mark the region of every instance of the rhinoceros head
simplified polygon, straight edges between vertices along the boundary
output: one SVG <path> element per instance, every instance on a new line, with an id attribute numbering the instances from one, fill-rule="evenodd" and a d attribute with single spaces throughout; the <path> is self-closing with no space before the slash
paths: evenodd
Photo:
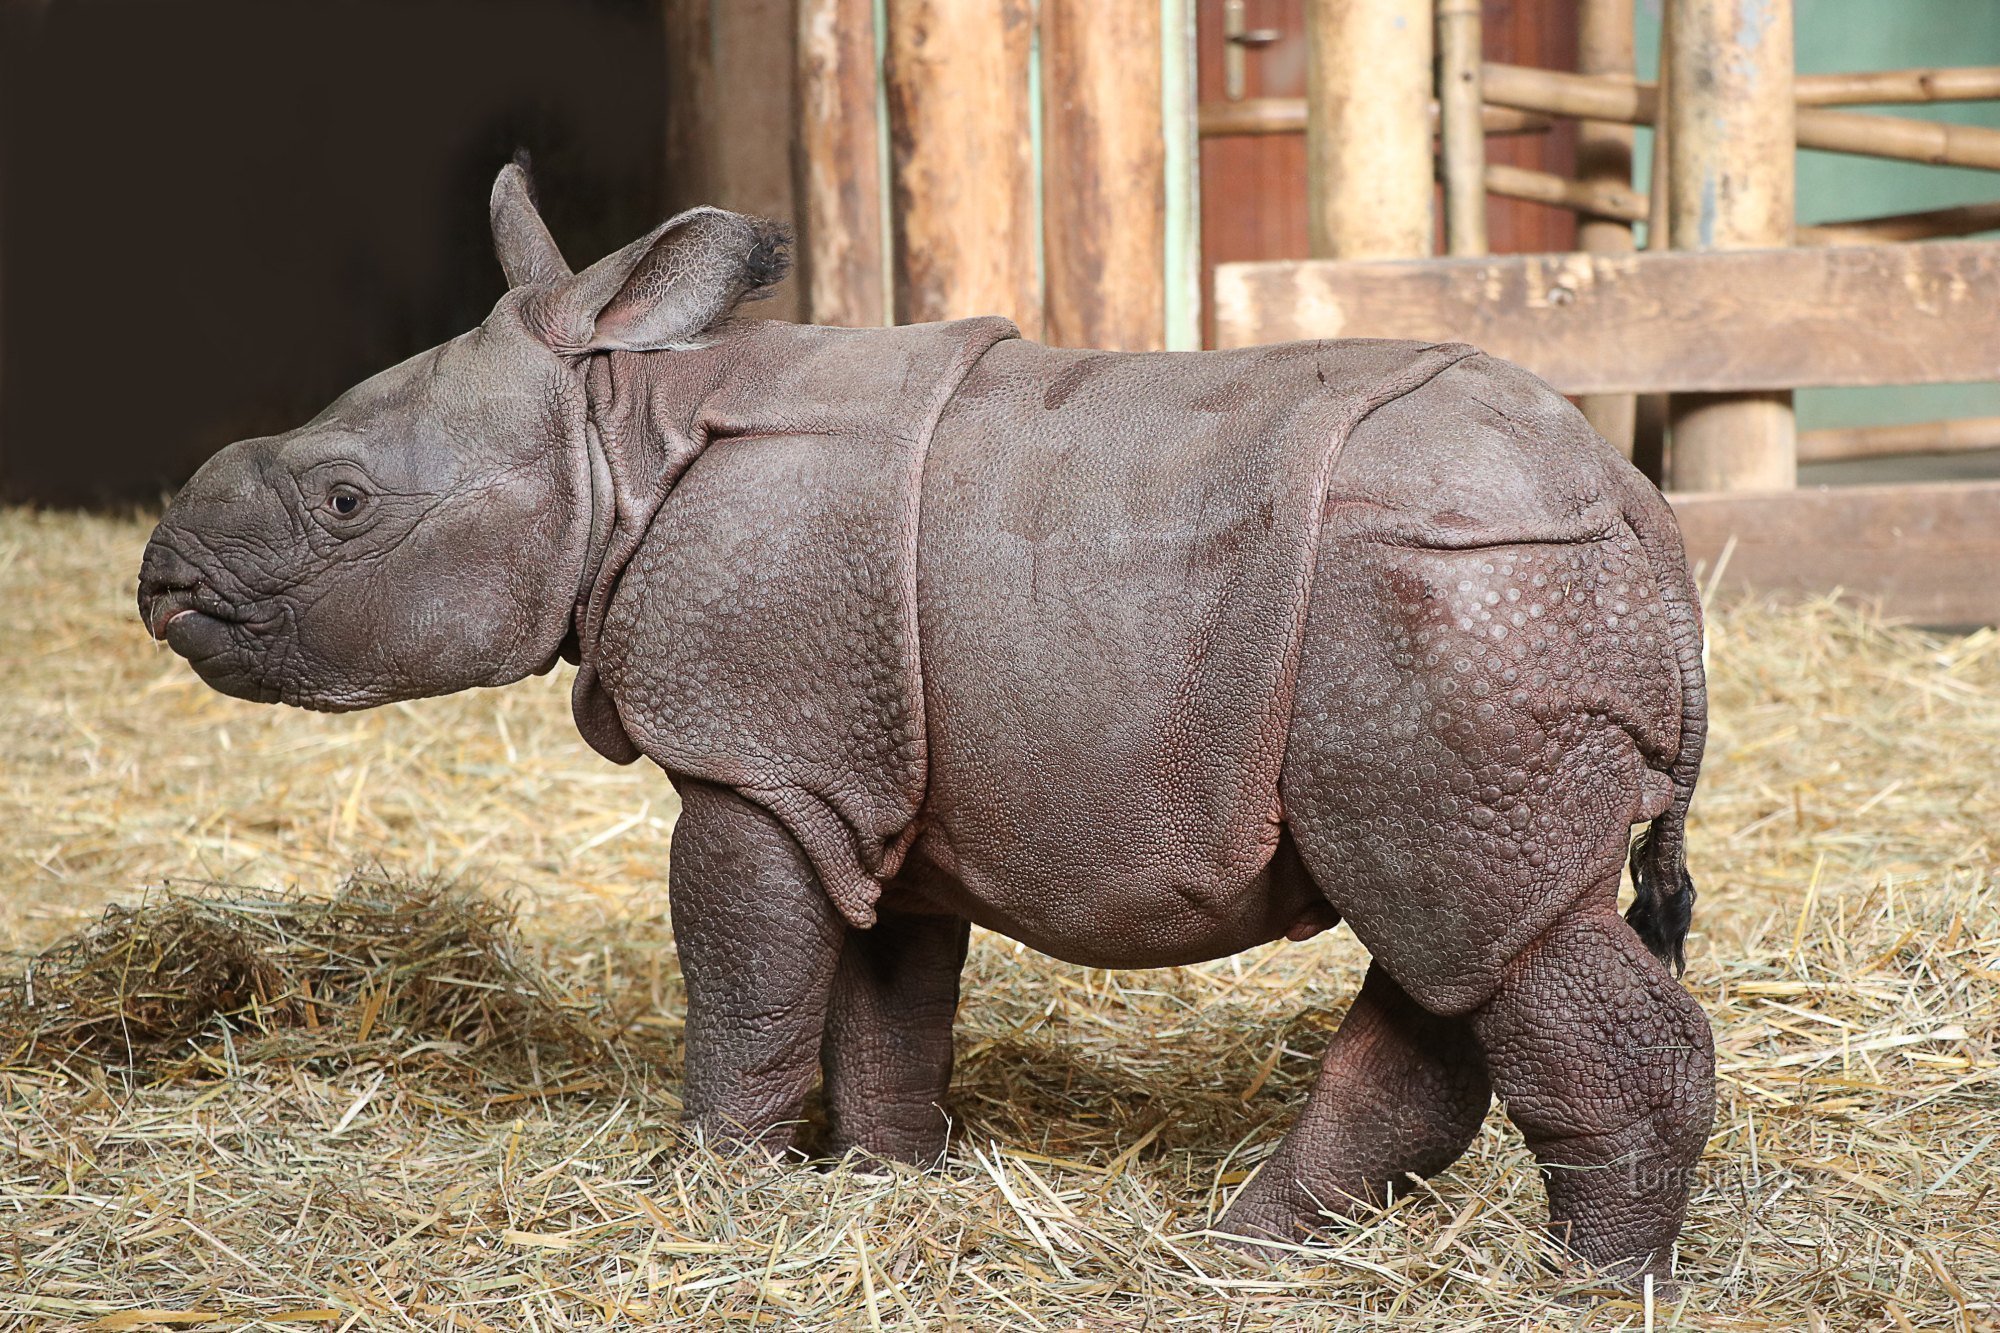
<path id="1" fill-rule="evenodd" d="M 480 327 L 355 386 L 308 424 L 281 435 L 241 441 L 216 453 L 176 496 L 147 545 L 137 595 L 144 623 L 222 693 L 336 712 L 514 680 L 551 665 L 563 643 L 591 550 L 594 471 L 585 437 L 584 366 L 591 353 L 664 351 L 688 345 L 784 273 L 784 236 L 771 225 L 708 207 L 687 213 L 573 276 L 537 214 L 523 167 L 509 164 L 495 183 L 491 207 L 495 244 L 511 288 Z"/>

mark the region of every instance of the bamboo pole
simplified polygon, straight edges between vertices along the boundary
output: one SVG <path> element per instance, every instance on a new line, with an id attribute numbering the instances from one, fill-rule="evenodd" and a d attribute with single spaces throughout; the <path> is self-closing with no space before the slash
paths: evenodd
<path id="1" fill-rule="evenodd" d="M 1572 180 L 1553 173 L 1501 164 L 1488 164 L 1485 175 L 1488 193 L 1570 209 L 1588 220 L 1612 219 L 1626 227 L 1653 219 L 1653 197 L 1622 185 Z M 1881 217 L 1797 227 L 1797 245 L 1871 245 L 1965 236 L 2000 229 L 2000 202 L 1988 202 Z"/>
<path id="2" fill-rule="evenodd" d="M 1160 349 L 1165 339 L 1165 144 L 1162 117 L 1162 12 L 1159 0 L 1042 0 L 1043 177 L 1043 241 L 1046 271 L 1046 334 L 1050 344 L 1130 350 Z"/>
<path id="3" fill-rule="evenodd" d="M 896 320 L 905 323 L 992 314 L 1007 315 L 1031 338 L 1041 336 L 1042 300 L 1033 238 L 1037 234 L 1028 71 L 1032 16 L 1031 0 L 985 0 L 977 5 L 948 0 L 888 0 L 885 78 L 890 125 L 892 202 L 895 211 L 894 270 Z"/>
<path id="4" fill-rule="evenodd" d="M 1476 256 L 1488 253 L 1485 171 L 1485 134 L 1481 116 L 1482 0 L 1437 0 L 1438 102 L 1440 109 L 1440 172 L 1444 187 L 1446 250 L 1453 256 Z"/>
<path id="5" fill-rule="evenodd" d="M 1631 224 L 1649 220 L 1650 196 L 1616 183 L 1572 180 L 1553 173 L 1491 162 L 1485 169 L 1485 189 L 1492 194 L 1570 209 L 1582 215 L 1588 221 L 1614 220 L 1630 239 Z M 1618 253 L 1607 246 L 1603 252 Z"/>
<path id="6" fill-rule="evenodd" d="M 1631 125 L 1651 125 L 1656 118 L 1657 86 L 1634 79 L 1570 73 L 1489 62 L 1482 71 L 1482 85 L 1485 99 L 1492 104 L 1551 115 L 1574 116 Z"/>
<path id="7" fill-rule="evenodd" d="M 1579 124 L 1577 150 L 1577 185 L 1588 192 L 1591 204 L 1578 224 L 1578 247 L 1588 253 L 1627 254 L 1634 249 L 1633 222 L 1643 220 L 1646 199 L 1632 188 L 1634 131 L 1616 122 L 1586 120 Z M 1579 11 L 1579 67 L 1583 74 L 1635 77 L 1635 18 L 1632 0 L 1581 0 Z M 1585 395 L 1579 404 L 1592 428 L 1628 458 L 1633 455 L 1636 403 L 1634 395 Z"/>
<path id="8" fill-rule="evenodd" d="M 1626 227 L 1654 219 L 1653 196 L 1626 187 L 1572 180 L 1553 173 L 1501 164 L 1489 164 L 1485 173 L 1486 190 L 1492 194 L 1575 210 L 1587 222 L 1609 218 Z M 1796 243 L 1803 246 L 1841 246 L 1874 245 L 1959 237 L 2000 229 L 2000 201 L 1888 216 L 1797 227 Z"/>
<path id="9" fill-rule="evenodd" d="M 1867 219 L 1837 222 L 1799 228 L 1801 243 L 1833 245 L 1865 245 L 1964 236 L 2000 228 L 2000 203 L 1988 202 Z"/>
<path id="10" fill-rule="evenodd" d="M 1942 165 L 2000 170 L 2000 129 L 1808 107 L 1793 109 L 1788 100 L 1788 120 L 1794 125 L 1797 147 Z M 1489 63 L 1483 70 L 1484 95 L 1489 103 L 1550 115 L 1572 116 L 1648 126 L 1656 120 L 1657 90 L 1652 84 Z"/>
<path id="11" fill-rule="evenodd" d="M 1274 97 L 1202 103 L 1198 110 L 1199 134 L 1203 137 L 1305 133 L 1307 126 L 1307 99 Z M 1480 110 L 1484 132 L 1490 136 L 1547 133 L 1553 125 L 1547 116 L 1486 104 Z M 1440 116 L 1438 104 L 1433 100 L 1428 111 L 1432 132 L 1436 131 Z"/>
<path id="12" fill-rule="evenodd" d="M 2000 130 L 1893 116 L 1811 108 L 1797 111 L 1797 146 L 1829 151 L 1943 165 L 2000 170 Z"/>
<path id="13" fill-rule="evenodd" d="M 1799 106 L 1824 106 L 1872 104 L 1912 104 L 1957 101 L 1979 101 L 2000 99 L 2000 67 L 1933 68 L 1802 75 L 1796 79 L 1796 100 Z"/>
<path id="14" fill-rule="evenodd" d="M 1557 114 L 1593 116 L 1625 123 L 1651 123 L 1656 84 L 1636 80 L 1630 73 L 1587 71 L 1576 74 L 1522 66 L 1488 63 L 1485 72 L 1488 102 Z M 1910 70 L 1797 76 L 1794 103 L 1805 109 L 1871 104 L 1918 104 L 1935 102 L 2000 100 L 2000 67 L 1950 70 Z"/>
<path id="15" fill-rule="evenodd" d="M 817 323 L 858 327 L 883 325 L 888 317 L 882 184 L 879 156 L 878 87 L 873 0 L 798 0 L 796 187 L 801 232 L 799 252 L 805 319 Z"/>
<path id="16" fill-rule="evenodd" d="M 1420 257 L 1432 252 L 1433 169 L 1427 114 L 1431 96 L 1433 20 L 1431 0 L 1309 0 L 1307 11 L 1309 103 L 1307 141 L 1310 242 L 1315 256 L 1344 259 Z"/>
<path id="17" fill-rule="evenodd" d="M 1794 169 L 1793 20 L 1790 0 L 1675 0 L 1668 50 L 1668 210 L 1676 249 L 1715 250 L 1788 246 L 1793 242 L 1795 207 Z M 1796 483 L 1796 436 L 1790 391 L 1735 395 L 1677 395 L 1669 405 L 1670 473 L 1675 490 L 1716 491 L 1792 488 Z"/>

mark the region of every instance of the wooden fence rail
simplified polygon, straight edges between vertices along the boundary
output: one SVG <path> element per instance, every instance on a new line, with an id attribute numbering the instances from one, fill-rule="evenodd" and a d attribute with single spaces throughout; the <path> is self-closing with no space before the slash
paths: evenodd
<path id="1" fill-rule="evenodd" d="M 1565 393 L 1735 392 L 1810 386 L 1876 386 L 2000 379 L 2000 241 L 1942 241 L 1929 244 L 1717 252 L 1653 251 L 1631 255 L 1525 255 L 1364 263 L 1312 261 L 1223 264 L 1216 274 L 1217 339 L 1222 347 L 1354 335 L 1469 342 L 1528 367 Z"/>

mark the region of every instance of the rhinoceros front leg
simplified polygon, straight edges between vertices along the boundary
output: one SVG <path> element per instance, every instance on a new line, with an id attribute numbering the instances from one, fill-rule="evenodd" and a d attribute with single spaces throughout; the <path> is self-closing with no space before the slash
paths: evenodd
<path id="1" fill-rule="evenodd" d="M 822 1050 L 825 1102 L 830 1124 L 829 1151 L 836 1155 L 854 1148 L 879 1158 L 932 1165 L 945 1151 L 949 1123 L 943 1107 L 952 1069 L 952 1030 L 970 927 L 964 918 L 884 911 L 873 929 L 848 931 L 832 993 Z"/>
<path id="2" fill-rule="evenodd" d="M 817 1053 L 846 927 L 797 843 L 770 813 L 729 789 L 693 781 L 679 781 L 683 810 L 672 837 L 669 880 L 671 917 L 687 993 L 684 1100 L 686 1117 L 713 1144 L 759 1145 L 776 1151 L 789 1147 L 804 1098 L 817 1071 Z"/>
<path id="3" fill-rule="evenodd" d="M 1492 1096 L 1478 1045 L 1466 1021 L 1435 1016 L 1419 1007 L 1379 964 L 1372 965 L 1357 997 L 1326 1050 L 1319 1075 L 1300 1118 L 1255 1178 L 1245 1186 L 1217 1226 L 1231 1236 L 1292 1242 L 1303 1239 L 1329 1215 L 1350 1216 L 1388 1201 L 1391 1191 L 1407 1189 L 1407 1175 L 1428 1176 L 1446 1168 L 1464 1152 L 1481 1125 Z"/>

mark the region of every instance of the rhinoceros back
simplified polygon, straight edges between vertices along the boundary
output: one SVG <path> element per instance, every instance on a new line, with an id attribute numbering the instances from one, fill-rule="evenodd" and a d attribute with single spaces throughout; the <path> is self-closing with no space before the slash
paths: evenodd
<path id="1" fill-rule="evenodd" d="M 1467 347 L 1358 341 L 1296 344 L 1228 353 L 1124 354 L 1055 350 L 1017 341 L 994 347 L 959 387 L 935 431 L 925 472 L 920 526 L 918 622 L 931 753 L 923 850 L 975 898 L 1016 919 L 1062 920 L 1070 911 L 1145 910 L 1161 938 L 1212 937 L 1246 909 L 1241 889 L 1269 864 L 1282 830 L 1279 788 L 1292 693 L 1331 472 L 1356 425 L 1476 353 Z"/>

